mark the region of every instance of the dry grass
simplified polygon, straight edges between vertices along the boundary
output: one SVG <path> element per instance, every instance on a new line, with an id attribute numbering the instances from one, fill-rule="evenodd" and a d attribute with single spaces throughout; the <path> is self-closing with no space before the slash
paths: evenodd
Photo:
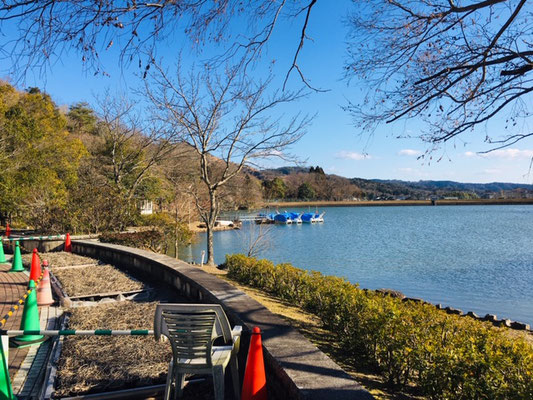
<path id="1" fill-rule="evenodd" d="M 157 343 L 153 336 L 145 337 L 119 336 L 81 337 L 65 337 L 57 372 L 55 396 L 59 397 L 85 393 L 99 392 L 123 388 L 151 385 L 165 382 L 171 351 L 169 343 Z M 152 329 L 156 303 L 121 302 L 93 307 L 68 309 L 70 316 L 69 329 L 94 329 L 98 328 L 119 329 Z"/>
<path id="2" fill-rule="evenodd" d="M 91 258 L 78 255 L 66 252 L 50 252 L 46 253 L 38 253 L 42 261 L 47 260 L 52 271 L 56 267 L 60 267 L 77 265 L 90 264 L 96 264 L 98 260 Z M 32 253 L 22 255 L 22 260 L 25 267 L 29 268 L 31 265 Z"/>
<path id="3" fill-rule="evenodd" d="M 524 339 L 533 347 L 533 333 L 530 331 L 522 331 L 501 327 L 497 328 L 495 327 L 494 329 L 502 331 L 510 337 L 514 339 L 515 339 L 519 338 Z"/>
<path id="4" fill-rule="evenodd" d="M 53 273 L 59 280 L 65 291 L 68 296 L 81 296 L 101 293 L 122 292 L 144 289 L 144 285 L 142 282 L 135 280 L 116 268 L 110 265 L 99 265 L 83 268 L 61 269 L 54 270 Z"/>

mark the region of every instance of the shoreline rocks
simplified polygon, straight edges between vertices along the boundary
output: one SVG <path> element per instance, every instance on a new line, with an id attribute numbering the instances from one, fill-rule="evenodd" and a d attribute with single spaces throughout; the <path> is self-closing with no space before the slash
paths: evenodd
<path id="1" fill-rule="evenodd" d="M 381 288 L 374 291 L 385 296 L 389 296 L 401 299 L 403 301 L 408 301 L 427 304 L 435 306 L 438 309 L 444 311 L 449 314 L 459 315 L 465 317 L 469 317 L 481 321 L 490 322 L 495 326 L 502 327 L 506 327 L 510 329 L 533 332 L 529 324 L 508 319 L 504 319 L 498 320 L 497 316 L 493 314 L 487 314 L 482 317 L 469 310 L 466 314 L 460 309 L 453 308 L 449 306 L 444 307 L 442 304 L 433 304 L 419 298 L 406 297 L 402 292 L 393 289 Z M 369 289 L 362 289 L 367 291 Z"/>

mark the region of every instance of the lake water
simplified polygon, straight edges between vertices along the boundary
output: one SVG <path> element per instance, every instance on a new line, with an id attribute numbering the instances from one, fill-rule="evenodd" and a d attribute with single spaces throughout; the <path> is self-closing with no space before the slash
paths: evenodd
<path id="1" fill-rule="evenodd" d="M 401 291 L 406 295 L 483 315 L 487 313 L 533 324 L 533 206 L 454 206 L 340 207 L 323 208 L 318 211 L 326 211 L 324 224 L 280 225 L 267 225 L 270 249 L 262 252 L 261 257 L 277 262 L 289 262 L 300 268 L 319 271 L 325 274 L 344 277 L 364 288 L 389 288 Z M 225 254 L 246 252 L 249 238 L 258 233 L 259 226 L 244 222 L 242 230 L 217 232 L 214 236 L 215 261 L 222 264 Z M 205 248 L 205 234 L 193 245 L 182 249 L 180 257 L 186 261 L 200 263 L 201 253 Z"/>

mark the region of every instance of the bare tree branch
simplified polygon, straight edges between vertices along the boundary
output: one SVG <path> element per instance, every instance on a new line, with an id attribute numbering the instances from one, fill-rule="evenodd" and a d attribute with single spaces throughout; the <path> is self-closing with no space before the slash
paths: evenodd
<path id="1" fill-rule="evenodd" d="M 295 54 L 293 64 L 287 75 L 296 68 L 303 82 L 311 87 L 297 64 L 297 59 L 307 38 L 306 34 L 310 12 L 317 0 L 278 1 L 226 0 L 215 1 L 205 0 L 163 0 L 156 2 L 129 2 L 96 0 L 92 1 L 57 0 L 37 1 L 4 0 L 0 4 L 0 28 L 7 23 L 5 30 L 17 30 L 12 40 L 2 43 L 0 55 L 13 63 L 12 72 L 22 80 L 29 70 L 37 68 L 43 73 L 57 60 L 72 50 L 81 57 L 88 71 L 106 75 L 106 67 L 101 62 L 101 54 L 113 47 L 118 47 L 120 65 L 136 62 L 146 73 L 150 66 L 144 64 L 139 54 L 152 53 L 161 42 L 177 32 L 183 32 L 194 45 L 199 47 L 207 41 L 221 44 L 221 55 L 213 60 L 224 63 L 231 59 L 247 58 L 249 63 L 257 62 L 261 56 L 262 51 L 280 24 L 280 16 L 287 16 L 289 20 L 296 19 L 299 13 L 293 10 L 307 10 L 306 18 L 302 23 L 301 38 Z M 241 19 L 248 21 L 247 25 L 240 24 L 238 31 L 233 21 Z"/>
<path id="2" fill-rule="evenodd" d="M 346 78 L 360 77 L 368 86 L 368 91 L 363 100 L 350 102 L 345 108 L 353 115 L 356 125 L 366 131 L 372 131 L 382 122 L 389 123 L 417 118 L 421 122 L 418 137 L 427 142 L 434 148 L 467 132 L 483 126 L 497 116 L 506 116 L 508 121 L 508 133 L 488 132 L 485 142 L 505 147 L 531 136 L 527 132 L 516 132 L 517 121 L 531 119 L 531 95 L 533 63 L 530 59 L 533 55 L 531 22 L 533 11 L 526 6 L 526 0 L 491 0 L 472 2 L 456 2 L 449 0 L 369 1 L 359 2 L 360 6 L 350 19 L 350 25 L 353 29 L 349 46 L 351 60 L 346 67 Z"/>

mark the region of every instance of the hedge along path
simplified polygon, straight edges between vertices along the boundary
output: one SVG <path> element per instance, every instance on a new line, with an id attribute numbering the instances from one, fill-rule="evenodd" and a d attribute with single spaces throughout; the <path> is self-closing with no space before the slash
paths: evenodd
<path id="1" fill-rule="evenodd" d="M 344 279 L 301 270 L 289 264 L 280 264 L 276 266 L 268 260 L 258 260 L 240 255 L 226 256 L 230 277 L 244 284 L 264 290 L 306 310 L 320 318 L 324 327 L 335 334 L 339 342 L 355 363 L 362 360 L 378 369 L 391 386 L 401 387 L 413 384 L 417 386 L 421 393 L 433 399 L 516 399 L 531 400 L 533 396 L 533 346 L 521 338 L 510 338 L 506 328 L 495 328 L 490 324 L 446 313 L 428 304 L 406 302 L 371 291 L 364 291 Z"/>

